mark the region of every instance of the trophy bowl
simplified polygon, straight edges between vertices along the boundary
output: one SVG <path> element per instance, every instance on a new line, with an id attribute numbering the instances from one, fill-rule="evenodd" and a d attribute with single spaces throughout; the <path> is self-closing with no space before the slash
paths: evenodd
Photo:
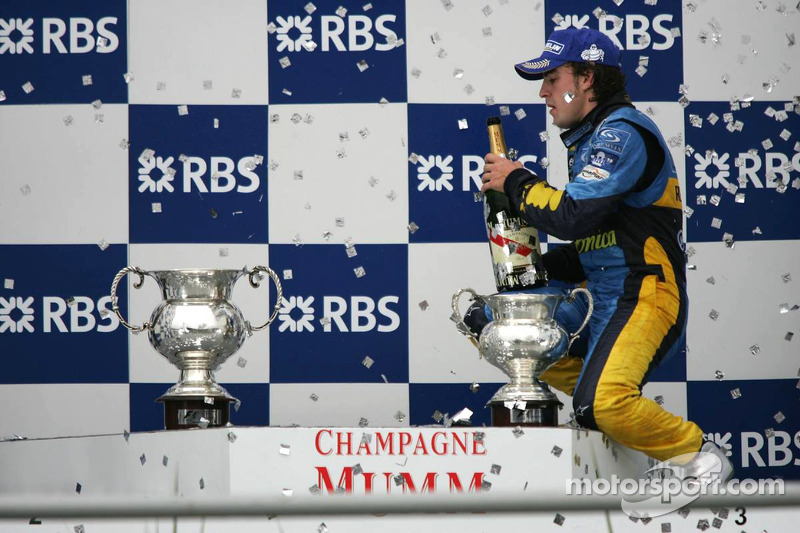
<path id="1" fill-rule="evenodd" d="M 473 289 L 458 289 L 452 298 L 453 318 L 459 331 L 470 339 L 478 349 L 480 356 L 510 377 L 510 382 L 500 388 L 488 403 L 492 410 L 492 426 L 524 425 L 531 426 L 557 426 L 557 411 L 561 403 L 553 392 L 539 378 L 547 369 L 568 353 L 569 347 L 588 323 L 593 309 L 593 298 L 587 289 L 575 288 L 567 295 L 544 291 L 529 293 L 500 293 L 487 296 L 478 295 Z M 492 310 L 493 320 L 482 331 L 479 338 L 467 327 L 458 308 L 460 296 L 465 293 L 472 294 L 472 299 L 486 304 Z M 589 304 L 588 313 L 579 329 L 570 336 L 554 318 L 558 307 L 563 301 L 571 301 L 580 292 L 587 296 Z"/>
<path id="2" fill-rule="evenodd" d="M 125 328 L 137 333 L 146 330 L 152 347 L 180 370 L 180 380 L 156 400 L 164 403 L 166 429 L 225 426 L 230 421 L 230 403 L 238 401 L 216 382 L 213 372 L 241 347 L 248 336 L 267 327 L 277 316 L 282 298 L 282 288 L 277 274 L 267 267 L 257 266 L 250 270 L 189 269 L 148 271 L 129 266 L 122 269 L 115 277 L 111 287 L 112 308 Z M 126 321 L 120 311 L 116 295 L 118 284 L 129 273 L 136 274 L 140 279 L 132 285 L 137 289 L 143 285 L 145 275 L 154 278 L 162 292 L 162 301 L 156 306 L 149 321 L 140 326 L 133 326 Z M 261 272 L 268 274 L 277 287 L 276 303 L 271 315 L 265 324 L 255 327 L 245 320 L 240 310 L 230 299 L 235 282 L 243 275 L 248 274 L 250 285 L 259 288 Z"/>

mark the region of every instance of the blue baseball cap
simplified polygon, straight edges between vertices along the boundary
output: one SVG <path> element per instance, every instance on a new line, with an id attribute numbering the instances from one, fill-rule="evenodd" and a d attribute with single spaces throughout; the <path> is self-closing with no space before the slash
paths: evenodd
<path id="1" fill-rule="evenodd" d="M 582 63 L 593 62 L 597 64 L 621 68 L 620 59 L 620 50 L 607 35 L 599 31 L 587 28 L 569 28 L 554 31 L 547 40 L 543 52 L 540 56 L 515 65 L 516 72 L 522 77 L 529 80 L 538 80 L 543 78 L 545 72 L 552 70 L 568 62 L 577 62 Z"/>

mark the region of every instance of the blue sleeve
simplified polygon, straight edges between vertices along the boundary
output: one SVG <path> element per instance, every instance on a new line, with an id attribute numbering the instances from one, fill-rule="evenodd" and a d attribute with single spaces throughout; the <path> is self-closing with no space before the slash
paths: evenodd
<path id="1" fill-rule="evenodd" d="M 590 147 L 585 163 L 576 156 L 574 176 L 562 191 L 548 185 L 544 180 L 524 169 L 518 169 L 509 174 L 504 185 L 505 192 L 524 218 L 537 229 L 564 240 L 574 240 L 589 235 L 600 225 L 607 216 L 618 209 L 619 204 L 636 185 L 643 174 L 647 160 L 644 142 L 640 134 L 631 123 L 619 119 L 602 123 L 593 133 L 589 141 Z"/>

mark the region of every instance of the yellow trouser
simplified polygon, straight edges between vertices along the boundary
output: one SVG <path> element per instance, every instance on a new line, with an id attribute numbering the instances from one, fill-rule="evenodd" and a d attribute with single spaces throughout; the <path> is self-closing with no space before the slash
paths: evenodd
<path id="1" fill-rule="evenodd" d="M 672 270 L 667 267 L 664 271 L 664 282 L 655 275 L 643 276 L 638 284 L 626 285 L 626 294 L 619 298 L 616 308 L 598 331 L 591 332 L 590 351 L 586 358 L 565 357 L 547 370 L 542 376 L 543 381 L 572 396 L 577 421 L 586 427 L 596 428 L 623 445 L 642 452 L 658 460 L 666 460 L 679 455 L 699 451 L 703 441 L 703 431 L 694 423 L 674 415 L 652 400 L 642 396 L 641 388 L 654 362 L 673 344 L 677 328 L 681 325 L 685 306 L 680 301 Z M 647 251 L 657 260 L 663 251 L 657 246 Z M 656 261 L 667 266 L 668 261 Z"/>

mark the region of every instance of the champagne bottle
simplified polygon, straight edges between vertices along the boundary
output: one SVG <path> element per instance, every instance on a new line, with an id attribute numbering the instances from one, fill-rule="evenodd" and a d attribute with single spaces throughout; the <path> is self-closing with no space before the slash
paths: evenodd
<path id="1" fill-rule="evenodd" d="M 521 218 L 515 209 L 511 207 L 509 199 L 504 193 L 489 189 L 484 195 L 484 213 L 496 284 L 498 292 L 529 289 L 546 285 L 547 278 L 541 257 L 538 231 Z M 488 117 L 487 122 L 490 152 L 507 158 L 507 150 L 500 117 Z"/>

